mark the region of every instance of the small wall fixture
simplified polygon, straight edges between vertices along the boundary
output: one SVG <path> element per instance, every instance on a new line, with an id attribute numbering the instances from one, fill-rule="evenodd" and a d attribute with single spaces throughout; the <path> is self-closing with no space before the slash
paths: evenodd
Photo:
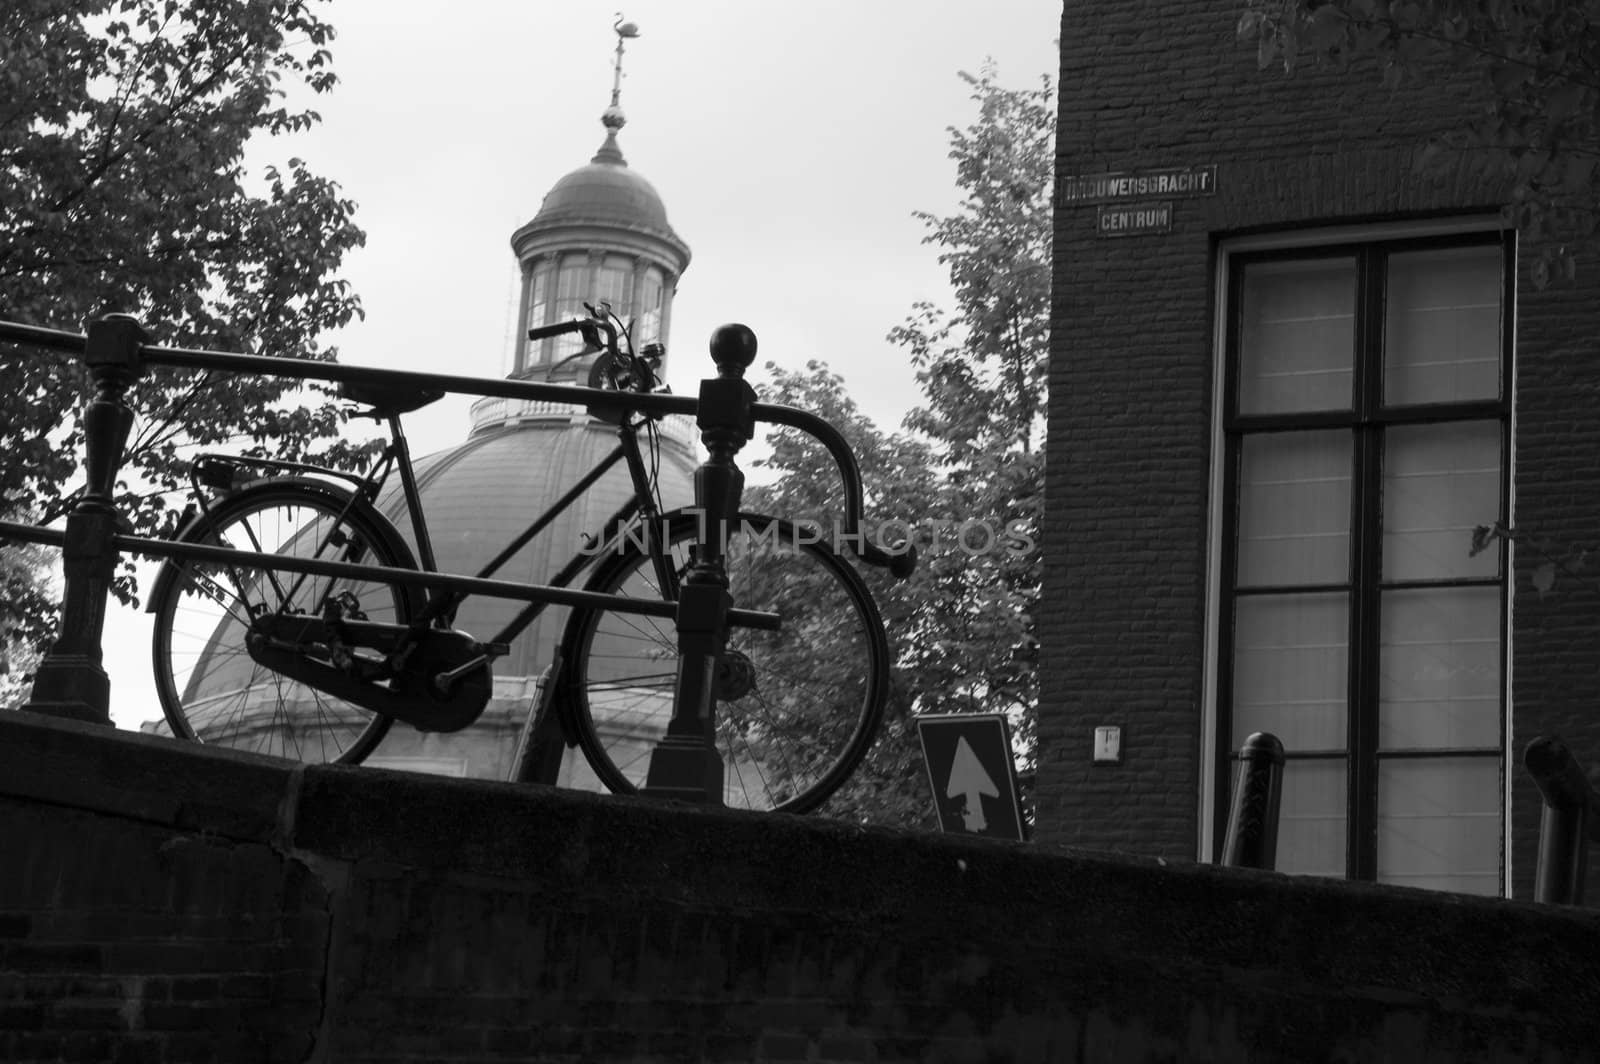
<path id="1" fill-rule="evenodd" d="M 1121 727 L 1114 726 L 1096 726 L 1094 734 L 1093 764 L 1121 764 Z"/>

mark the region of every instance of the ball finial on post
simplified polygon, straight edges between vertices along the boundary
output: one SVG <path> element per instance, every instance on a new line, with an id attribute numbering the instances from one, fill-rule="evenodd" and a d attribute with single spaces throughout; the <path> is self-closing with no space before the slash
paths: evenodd
<path id="1" fill-rule="evenodd" d="M 710 354 L 718 367 L 719 377 L 741 379 L 746 368 L 753 363 L 757 352 L 757 337 L 749 327 L 735 322 L 718 327 L 713 333 L 710 343 Z"/>

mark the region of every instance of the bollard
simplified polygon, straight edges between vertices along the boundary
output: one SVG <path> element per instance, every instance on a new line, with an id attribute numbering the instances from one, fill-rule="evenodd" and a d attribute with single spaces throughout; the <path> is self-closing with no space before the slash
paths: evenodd
<path id="1" fill-rule="evenodd" d="M 717 666 L 725 644 L 727 613 L 731 605 L 725 563 L 728 521 L 738 513 L 744 477 L 733 459 L 753 434 L 755 393 L 742 376 L 756 356 L 756 335 L 744 325 L 730 324 L 717 328 L 709 345 L 720 375 L 701 382 L 697 420 L 709 456 L 694 476 L 696 505 L 701 515 L 700 539 L 693 549 L 691 565 L 681 587 L 677 613 L 679 658 L 673 714 L 665 736 L 654 748 L 642 794 L 722 805 L 724 767 L 715 745 L 715 690 Z"/>
<path id="2" fill-rule="evenodd" d="M 1220 863 L 1225 866 L 1272 870 L 1275 866 L 1283 770 L 1285 758 L 1282 743 L 1271 733 L 1253 733 L 1239 751 L 1240 764 L 1234 787 L 1232 804 Z"/>
<path id="3" fill-rule="evenodd" d="M 115 481 L 134 414 L 125 401 L 126 388 L 142 375 L 141 346 L 149 339 L 135 318 L 124 314 L 109 314 L 89 324 L 83 358 L 96 391 L 84 412 L 86 489 L 67 518 L 63 551 L 63 599 L 57 636 L 37 670 L 27 710 L 110 726 L 108 679 L 102 667 L 102 635 L 108 595 L 119 557 L 114 542 L 122 522 L 113 501 Z"/>
<path id="4" fill-rule="evenodd" d="M 1525 748 L 1524 763 L 1543 797 L 1543 802 L 1535 885 L 1535 901 L 1553 904 L 1582 905 L 1584 901 L 1588 832 L 1596 828 L 1593 814 L 1594 792 L 1581 767 L 1558 737 L 1537 737 Z"/>

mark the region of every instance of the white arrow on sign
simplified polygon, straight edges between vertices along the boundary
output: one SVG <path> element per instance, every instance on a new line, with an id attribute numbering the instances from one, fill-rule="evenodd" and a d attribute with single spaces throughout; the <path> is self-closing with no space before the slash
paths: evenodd
<path id="1" fill-rule="evenodd" d="M 949 782 L 945 792 L 947 797 L 964 796 L 965 806 L 963 812 L 964 828 L 969 831 L 981 832 L 988 826 L 982 810 L 981 796 L 998 797 L 999 792 L 995 784 L 985 770 L 965 738 L 960 737 L 955 751 Z"/>

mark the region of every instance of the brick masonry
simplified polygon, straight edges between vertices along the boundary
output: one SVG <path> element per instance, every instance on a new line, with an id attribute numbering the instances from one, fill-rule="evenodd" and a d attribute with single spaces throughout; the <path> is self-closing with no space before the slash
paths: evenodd
<path id="1" fill-rule="evenodd" d="M 699 810 L 561 791 L 338 767 L 305 767 L 9 711 L 0 717 L 0 1056 L 12 1062 L 497 1061 L 1027 1062 L 1416 1060 L 1592 1062 L 1600 1034 L 1591 989 L 1600 983 L 1600 916 L 1586 911 L 1223 869 L 877 830 L 793 817 Z"/>
<path id="2" fill-rule="evenodd" d="M 1139 6 L 1105 0 L 1067 0 L 1063 15 L 1057 173 L 1074 174 L 1216 164 L 1218 192 L 1211 197 L 1175 199 L 1170 233 L 1098 240 L 1093 206 L 1057 205 L 1044 582 L 1040 622 L 1043 670 L 1039 731 L 1038 822 L 1042 839 L 1187 861 L 1197 857 L 1204 631 L 1216 242 L 1228 235 L 1387 220 L 1494 214 L 1505 195 L 1463 171 L 1439 177 L 1415 174 L 1412 160 L 1427 137 L 1473 105 L 1474 83 L 1455 76 L 1391 91 L 1370 64 L 1348 70 L 1258 71 L 1253 47 L 1234 39 L 1241 0 L 1187 0 Z M 1585 258 L 1576 283 L 1539 291 L 1528 279 L 1535 248 L 1523 242 L 1517 289 L 1514 523 L 1558 544 L 1600 546 L 1600 421 L 1592 413 L 1600 387 L 1600 264 Z M 1600 595 L 1572 580 L 1543 596 L 1530 583 L 1537 560 L 1524 550 L 1517 561 L 1512 610 L 1512 868 L 1516 895 L 1531 895 L 1541 802 L 1520 763 L 1520 751 L 1538 734 L 1559 734 L 1589 766 L 1600 767 L 1600 715 L 1593 711 L 1600 665 Z M 1113 770 L 1090 765 L 1094 726 L 1122 724 L 1124 764 Z M 1600 857 L 1591 856 L 1590 880 L 1600 873 Z"/>

